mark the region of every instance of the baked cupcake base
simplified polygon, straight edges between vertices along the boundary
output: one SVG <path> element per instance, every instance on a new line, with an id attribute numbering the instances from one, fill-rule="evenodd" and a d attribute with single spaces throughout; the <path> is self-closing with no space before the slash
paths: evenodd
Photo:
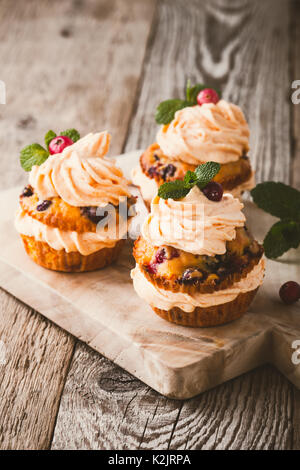
<path id="1" fill-rule="evenodd" d="M 186 312 L 178 307 L 175 307 L 167 311 L 154 307 L 152 308 L 156 314 L 165 320 L 182 326 L 195 327 L 211 327 L 216 326 L 230 322 L 239 318 L 245 313 L 255 296 L 259 288 L 257 288 L 248 292 L 239 294 L 233 301 L 218 305 L 205 308 L 197 307 L 191 312 Z"/>
<path id="2" fill-rule="evenodd" d="M 115 261 L 123 245 L 125 240 L 119 240 L 114 247 L 103 248 L 86 256 L 81 254 L 78 252 L 71 252 L 67 253 L 65 250 L 56 250 L 52 248 L 45 242 L 38 241 L 33 237 L 20 234 L 26 251 L 30 258 L 36 263 L 48 269 L 65 272 L 83 272 L 97 270 L 107 266 Z"/>

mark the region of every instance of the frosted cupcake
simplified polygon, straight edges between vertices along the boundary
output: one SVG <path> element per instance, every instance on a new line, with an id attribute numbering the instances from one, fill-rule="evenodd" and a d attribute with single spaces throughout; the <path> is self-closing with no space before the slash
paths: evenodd
<path id="1" fill-rule="evenodd" d="M 197 166 L 209 161 L 221 163 L 221 168 L 214 180 L 221 184 L 225 191 L 239 197 L 246 189 L 250 189 L 255 185 L 253 172 L 247 154 L 249 150 L 249 128 L 243 113 L 239 107 L 224 100 L 219 100 L 218 94 L 213 89 L 205 89 L 196 94 L 201 86 L 197 85 L 187 90 L 187 97 L 190 101 L 176 100 L 168 100 L 160 104 L 157 110 L 156 117 L 157 122 L 163 124 L 157 134 L 156 142 L 149 147 L 141 156 L 139 166 L 133 169 L 132 176 L 133 183 L 140 188 L 143 197 L 148 206 L 156 193 L 159 186 L 165 182 L 183 178 L 187 171 L 194 171 Z"/>
<path id="2" fill-rule="evenodd" d="M 127 209 L 132 202 L 127 181 L 124 177 L 121 170 L 115 166 L 114 160 L 106 157 L 110 142 L 110 135 L 106 132 L 90 134 L 81 139 L 73 132 L 67 131 L 73 140 L 67 135 L 57 137 L 51 130 L 46 136 L 47 151 L 37 143 L 27 147 L 21 152 L 21 163 L 24 169 L 29 171 L 29 185 L 25 187 L 20 197 L 20 207 L 16 216 L 15 225 L 22 238 L 27 254 L 38 264 L 49 269 L 68 272 L 79 272 L 100 269 L 110 264 L 117 258 L 127 232 Z M 114 216 L 112 223 L 101 223 Z"/>
<path id="3" fill-rule="evenodd" d="M 158 315 L 167 320 L 184 326 L 203 327 L 219 325 L 239 318 L 248 308 L 262 282 L 264 274 L 263 248 L 253 238 L 245 226 L 245 218 L 242 212 L 243 204 L 231 194 L 222 192 L 220 185 L 212 182 L 201 188 L 196 185 L 190 184 L 191 189 L 181 193 L 181 185 L 171 191 L 167 183 L 160 188 L 159 195 L 154 198 L 151 204 L 151 212 L 144 223 L 141 237 L 134 243 L 134 254 L 136 265 L 131 274 L 135 290 L 139 296 L 147 302 Z"/>

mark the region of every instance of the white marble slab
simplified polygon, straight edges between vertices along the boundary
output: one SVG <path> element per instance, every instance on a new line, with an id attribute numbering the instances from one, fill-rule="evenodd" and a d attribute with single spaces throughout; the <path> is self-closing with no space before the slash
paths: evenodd
<path id="1" fill-rule="evenodd" d="M 181 399 L 188 398 L 241 374 L 265 362 L 272 362 L 295 386 L 300 387 L 300 365 L 292 363 L 293 341 L 300 340 L 300 305 L 284 306 L 279 299 L 278 290 L 283 281 L 300 279 L 300 252 L 293 250 L 279 262 L 268 261 L 265 281 L 249 311 L 244 317 L 230 324 L 215 328 L 195 329 L 173 325 L 159 318 L 135 293 L 128 273 L 134 264 L 131 254 L 131 243 L 128 242 L 117 264 L 98 272 L 74 274 L 56 273 L 39 267 L 27 257 L 19 237 L 14 230 L 13 221 L 20 188 L 13 188 L 0 193 L 0 286 L 134 375 L 165 396 Z M 249 226 L 260 240 L 272 222 L 272 218 L 248 203 L 246 209 Z M 121 156 L 118 161 L 128 175 L 128 170 L 137 160 L 138 153 L 134 152 L 127 156 Z"/>

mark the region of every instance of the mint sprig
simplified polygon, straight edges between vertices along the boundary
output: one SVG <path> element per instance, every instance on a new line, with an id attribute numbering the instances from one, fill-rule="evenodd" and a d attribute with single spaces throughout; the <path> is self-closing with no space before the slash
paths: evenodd
<path id="1" fill-rule="evenodd" d="M 275 223 L 268 232 L 263 242 L 266 256 L 272 259 L 277 258 L 286 252 L 291 248 L 297 248 L 300 244 L 300 192 L 288 185 L 278 182 L 264 182 L 256 186 L 251 192 L 253 199 L 257 206 L 281 220 Z"/>
<path id="2" fill-rule="evenodd" d="M 74 143 L 80 139 L 80 135 L 78 131 L 76 129 L 72 128 L 61 132 L 60 133 L 59 135 L 65 136 L 70 138 Z"/>
<path id="3" fill-rule="evenodd" d="M 196 184 L 201 190 L 209 183 L 220 170 L 220 164 L 215 162 L 207 162 L 207 163 L 200 165 L 194 171 L 188 171 L 185 176 L 183 180 L 176 180 L 164 183 L 159 187 L 158 192 L 158 196 L 164 199 L 172 198 L 173 199 L 181 199 L 186 196 Z"/>
<path id="4" fill-rule="evenodd" d="M 49 151 L 49 144 L 57 135 L 53 130 L 49 130 L 46 134 L 44 138 L 46 149 L 37 143 L 32 144 L 25 147 L 21 150 L 20 155 L 20 163 L 22 167 L 25 171 L 30 171 L 34 165 L 40 165 L 46 161 L 50 154 Z M 72 139 L 73 143 L 80 139 L 80 133 L 75 129 L 68 129 L 60 133 L 59 135 L 66 136 Z"/>
<path id="5" fill-rule="evenodd" d="M 49 150 L 49 145 L 51 141 L 52 140 L 56 137 L 57 137 L 56 133 L 52 130 L 49 130 L 46 134 L 44 138 L 45 143 L 48 150 Z"/>
<path id="6" fill-rule="evenodd" d="M 39 144 L 38 143 L 34 143 L 34 144 L 29 145 L 22 149 L 20 153 L 20 161 L 22 168 L 26 171 L 31 171 L 32 167 L 35 165 L 40 165 L 45 161 L 46 161 L 49 155 L 49 152 Z"/>
<path id="7" fill-rule="evenodd" d="M 179 110 L 184 108 L 193 106 L 197 104 L 197 96 L 201 90 L 209 87 L 205 85 L 198 83 L 192 86 L 190 81 L 188 79 L 185 94 L 187 99 L 169 99 L 162 102 L 158 105 L 156 111 L 155 115 L 155 119 L 158 124 L 168 124 L 173 120 L 175 113 Z M 219 97 L 221 93 L 218 91 Z"/>

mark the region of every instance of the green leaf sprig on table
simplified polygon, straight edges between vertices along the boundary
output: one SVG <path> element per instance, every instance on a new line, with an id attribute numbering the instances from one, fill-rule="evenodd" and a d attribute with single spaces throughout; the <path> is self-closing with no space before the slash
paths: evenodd
<path id="1" fill-rule="evenodd" d="M 209 183 L 220 170 L 220 164 L 215 162 L 208 162 L 199 166 L 193 171 L 188 171 L 185 175 L 184 180 L 176 180 L 164 183 L 159 187 L 158 192 L 158 196 L 164 199 L 172 198 L 173 199 L 180 199 L 186 196 L 196 184 L 201 190 Z"/>
<path id="2" fill-rule="evenodd" d="M 169 99 L 162 102 L 158 105 L 156 111 L 155 115 L 155 119 L 158 124 L 168 124 L 173 120 L 174 116 L 177 111 L 186 107 L 195 106 L 197 103 L 197 96 L 199 92 L 209 87 L 206 86 L 206 85 L 198 83 L 192 87 L 189 79 L 188 80 L 185 93 L 186 95 L 185 99 Z M 220 91 L 216 90 L 219 96 L 220 96 Z"/>
<path id="3" fill-rule="evenodd" d="M 263 242 L 265 253 L 268 258 L 274 259 L 280 256 L 291 248 L 297 248 L 300 244 L 300 192 L 288 185 L 278 182 L 265 182 L 258 185 L 250 191 L 256 205 L 265 211 L 280 219 L 280 220 L 273 225 L 268 232 Z"/>
<path id="4" fill-rule="evenodd" d="M 53 130 L 49 130 L 46 134 L 44 138 L 46 149 L 41 145 L 37 143 L 31 144 L 23 148 L 20 153 L 20 163 L 22 168 L 26 171 L 30 171 L 34 165 L 40 165 L 46 161 L 50 154 L 49 149 L 49 144 L 55 137 L 60 136 L 65 136 L 70 138 L 74 143 L 80 139 L 80 135 L 76 129 L 68 129 L 62 132 L 57 135 Z"/>

